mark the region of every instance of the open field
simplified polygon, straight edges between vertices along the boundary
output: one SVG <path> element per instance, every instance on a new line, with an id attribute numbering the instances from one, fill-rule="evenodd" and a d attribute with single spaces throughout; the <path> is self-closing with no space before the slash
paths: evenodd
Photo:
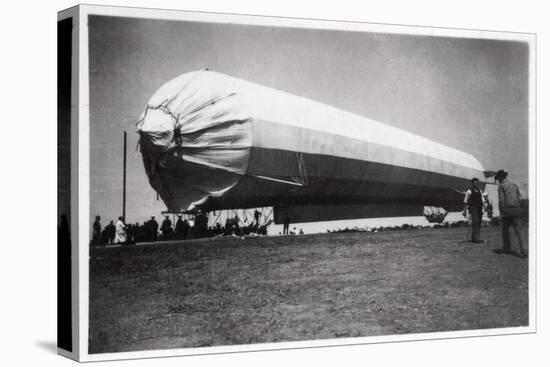
<path id="1" fill-rule="evenodd" d="M 394 334 L 525 326 L 528 322 L 528 261 L 515 256 L 494 254 L 493 250 L 501 247 L 500 227 L 483 227 L 482 234 L 485 244 L 466 243 L 471 228 L 429 229 L 375 233 L 336 233 L 301 236 L 252 238 L 248 239 L 228 238 L 192 241 L 181 243 L 92 249 L 90 257 L 90 353 L 273 342 Z"/>

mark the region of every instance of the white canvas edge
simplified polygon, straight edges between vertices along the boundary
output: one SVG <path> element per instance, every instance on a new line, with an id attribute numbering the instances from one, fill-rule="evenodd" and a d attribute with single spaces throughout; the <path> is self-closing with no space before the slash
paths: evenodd
<path id="1" fill-rule="evenodd" d="M 522 41 L 529 44 L 529 172 L 530 214 L 529 239 L 531 254 L 529 258 L 529 326 L 507 328 L 396 335 L 378 336 L 272 343 L 196 348 L 189 348 L 127 352 L 88 354 L 89 308 L 89 264 L 88 260 L 89 206 L 89 105 L 88 29 L 86 21 L 78 23 L 78 65 L 79 75 L 78 86 L 79 94 L 78 99 L 79 211 L 78 243 L 82 243 L 78 256 L 78 308 L 78 344 L 73 343 L 73 352 L 81 362 L 97 361 L 227 353 L 321 347 L 453 338 L 490 336 L 531 333 L 536 332 L 536 203 L 536 103 L 536 69 L 536 35 L 531 33 L 519 33 L 410 26 L 273 17 L 212 13 L 191 12 L 180 10 L 171 10 L 117 7 L 90 5 L 78 5 L 78 18 L 85 19 L 89 15 L 97 15 L 189 21 L 304 28 L 405 34 L 515 41 Z"/>
<path id="2" fill-rule="evenodd" d="M 90 183 L 89 171 L 90 163 L 90 144 L 89 95 L 89 73 L 87 9 L 81 6 L 79 9 L 79 30 L 78 34 L 79 42 L 79 83 L 78 87 L 79 93 L 79 148 L 78 152 L 79 158 L 79 199 L 80 203 L 79 210 L 79 233 L 80 251 L 78 255 L 78 260 L 79 264 L 78 275 L 79 279 L 82 279 L 79 289 L 79 312 L 80 318 L 78 322 L 78 328 L 80 335 L 78 342 L 79 360 L 84 360 L 88 354 L 89 314 L 89 218 Z"/>

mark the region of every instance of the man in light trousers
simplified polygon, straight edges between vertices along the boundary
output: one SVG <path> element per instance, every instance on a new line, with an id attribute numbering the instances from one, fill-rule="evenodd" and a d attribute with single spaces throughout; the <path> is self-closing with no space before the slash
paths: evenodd
<path id="1" fill-rule="evenodd" d="M 499 170 L 494 178 L 499 182 L 498 190 L 499 202 L 499 207 L 502 225 L 502 236 L 503 244 L 502 253 L 512 253 L 511 249 L 511 245 L 509 232 L 509 228 L 512 227 L 518 239 L 518 243 L 520 250 L 520 254 L 523 258 L 527 256 L 524 246 L 521 230 L 521 220 L 522 212 L 520 204 L 520 196 L 519 187 L 507 179 L 508 173 L 503 170 Z"/>

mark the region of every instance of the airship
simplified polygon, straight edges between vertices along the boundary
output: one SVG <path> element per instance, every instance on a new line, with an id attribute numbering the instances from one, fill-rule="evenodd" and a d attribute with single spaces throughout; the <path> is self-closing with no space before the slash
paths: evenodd
<path id="1" fill-rule="evenodd" d="M 463 191 L 468 188 L 473 177 L 484 177 L 484 167 L 472 155 L 399 128 L 296 95 L 206 69 L 183 74 L 167 82 L 150 98 L 137 124 L 139 144 L 145 171 L 151 186 L 165 203 L 168 212 L 174 213 L 269 207 L 274 208 L 275 223 L 280 223 L 283 215 L 291 215 L 294 222 L 391 216 L 421 215 L 424 206 L 442 207 L 449 211 L 462 209 Z"/>

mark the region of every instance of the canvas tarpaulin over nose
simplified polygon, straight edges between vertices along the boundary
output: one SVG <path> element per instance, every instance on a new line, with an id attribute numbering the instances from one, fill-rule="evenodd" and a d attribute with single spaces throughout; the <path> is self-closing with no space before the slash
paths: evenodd
<path id="1" fill-rule="evenodd" d="M 179 210 L 191 210 L 212 197 L 219 196 L 232 187 L 246 171 L 249 151 L 251 146 L 250 117 L 244 112 L 242 96 L 237 93 L 226 91 L 239 88 L 231 79 L 221 89 L 218 82 L 209 84 L 208 74 L 200 71 L 183 75 L 166 84 L 157 91 L 149 101 L 137 127 L 140 138 L 140 146 L 146 171 L 151 184 L 169 208 Z"/>

